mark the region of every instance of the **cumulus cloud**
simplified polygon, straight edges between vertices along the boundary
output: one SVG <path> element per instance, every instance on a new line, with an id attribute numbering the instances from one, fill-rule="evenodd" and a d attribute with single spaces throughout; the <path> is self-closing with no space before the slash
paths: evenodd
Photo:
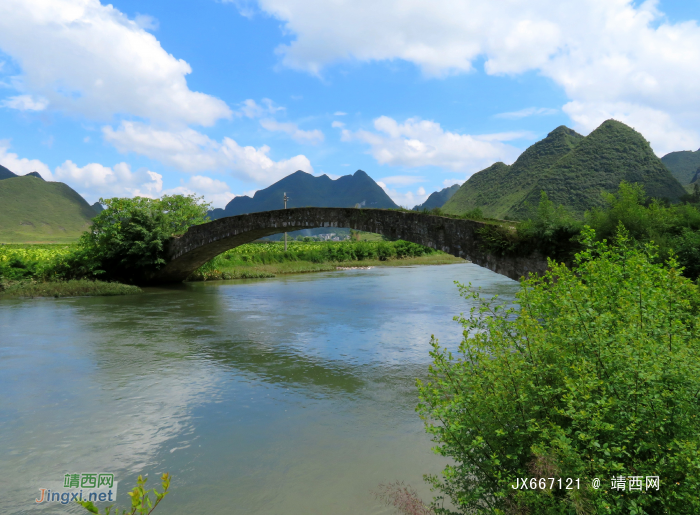
<path id="1" fill-rule="evenodd" d="M 3 100 L 0 104 L 5 107 L 22 111 L 42 111 L 48 106 L 49 102 L 44 98 L 35 98 L 31 95 L 17 95 Z"/>
<path id="2" fill-rule="evenodd" d="M 90 202 L 94 202 L 100 197 L 133 197 L 137 196 L 153 198 L 160 196 L 163 186 L 162 175 L 145 169 L 140 169 L 132 172 L 130 165 L 124 162 L 116 164 L 112 167 L 107 167 L 97 163 L 91 163 L 80 167 L 69 159 L 55 169 L 54 178 L 58 181 L 67 183 L 77 191 Z"/>
<path id="3" fill-rule="evenodd" d="M 20 64 L 22 73 L 14 82 L 23 94 L 46 100 L 14 100 L 17 105 L 47 107 L 96 119 L 108 119 L 116 114 L 129 114 L 163 124 L 196 124 L 208 126 L 233 114 L 225 102 L 209 95 L 189 90 L 185 77 L 192 71 L 190 64 L 167 53 L 156 38 L 144 29 L 153 27 L 153 20 L 142 15 L 133 21 L 111 5 L 103 5 L 97 0 L 4 0 L 0 5 L 0 48 Z"/>
<path id="4" fill-rule="evenodd" d="M 344 116 L 348 114 L 345 112 L 340 111 L 336 111 L 334 114 L 334 116 Z"/>
<path id="5" fill-rule="evenodd" d="M 185 172 L 224 171 L 239 179 L 267 185 L 297 170 L 313 173 L 313 168 L 308 158 L 303 155 L 298 155 L 286 160 L 275 161 L 269 157 L 270 147 L 265 145 L 258 148 L 250 146 L 241 146 L 231 138 L 225 137 L 220 143 L 193 129 L 185 129 L 178 131 L 158 130 L 150 126 L 135 122 L 123 122 L 116 131 L 110 127 L 103 127 L 104 138 L 122 152 L 134 152 L 157 160 Z"/>
<path id="6" fill-rule="evenodd" d="M 331 125 L 334 128 L 343 128 L 345 127 L 345 123 L 338 121 L 333 121 Z"/>
<path id="7" fill-rule="evenodd" d="M 146 169 L 132 170 L 129 164 L 123 162 L 110 167 L 95 163 L 79 166 L 69 159 L 52 172 L 47 165 L 36 159 L 19 158 L 17 154 L 9 152 L 10 144 L 9 140 L 0 140 L 0 164 L 19 175 L 23 175 L 36 171 L 46 180 L 64 182 L 76 190 L 91 203 L 96 201 L 101 197 L 133 197 L 137 196 L 153 198 L 166 194 L 194 194 L 203 197 L 215 207 L 222 207 L 235 196 L 225 182 L 200 175 L 193 176 L 186 181 L 182 181 L 180 186 L 164 190 L 162 175 Z"/>
<path id="8" fill-rule="evenodd" d="M 225 182 L 200 175 L 191 177 L 187 182 L 182 181 L 181 186 L 164 190 L 162 194 L 181 194 L 186 195 L 193 194 L 199 196 L 204 196 L 206 202 L 210 202 L 214 208 L 223 208 L 231 200 L 236 196 L 230 190 L 229 186 Z"/>
<path id="9" fill-rule="evenodd" d="M 446 131 L 436 122 L 411 118 L 401 124 L 389 117 L 383 116 L 374 120 L 375 132 L 360 130 L 353 132 L 343 129 L 341 139 L 345 141 L 362 141 L 370 146 L 369 152 L 380 164 L 399 165 L 408 167 L 435 166 L 457 171 L 475 172 L 497 161 L 511 162 L 516 159 L 520 152 L 517 148 L 502 142 L 525 136 L 527 133 L 503 133 L 474 136 Z"/>
<path id="10" fill-rule="evenodd" d="M 410 209 L 417 205 L 422 203 L 427 199 L 428 195 L 423 187 L 419 187 L 416 192 L 409 191 L 401 192 L 395 189 L 389 188 L 387 184 L 382 180 L 376 182 L 394 202 L 398 205 L 405 208 Z"/>
<path id="11" fill-rule="evenodd" d="M 425 182 L 425 178 L 420 176 L 404 175 L 393 176 L 385 177 L 381 179 L 384 184 L 389 185 L 406 186 L 421 182 Z"/>
<path id="12" fill-rule="evenodd" d="M 267 130 L 272 131 L 279 131 L 287 134 L 291 136 L 293 140 L 299 143 L 305 143 L 314 145 L 324 141 L 324 135 L 319 129 L 311 130 L 303 130 L 298 127 L 297 124 L 289 122 L 279 122 L 273 119 L 264 119 L 260 121 L 260 125 Z"/>
<path id="13" fill-rule="evenodd" d="M 47 181 L 53 180 L 53 175 L 48 166 L 38 160 L 34 159 L 20 158 L 17 154 L 9 152 L 10 144 L 10 140 L 0 140 L 0 165 L 2 165 L 17 175 L 24 175 L 36 171 Z"/>
<path id="14" fill-rule="evenodd" d="M 590 127 L 603 120 L 604 112 L 619 111 L 638 122 L 638 130 L 648 135 L 656 152 L 662 153 L 669 149 L 667 141 L 676 138 L 674 148 L 697 148 L 700 142 L 700 89 L 696 86 L 700 81 L 700 28 L 696 21 L 672 23 L 658 10 L 658 0 L 581 0 L 573 10 L 568 3 L 557 0 L 507 0 L 492 2 L 477 0 L 389 0 L 378 3 L 373 0 L 358 0 L 351 2 L 327 2 L 323 0 L 257 0 L 261 10 L 283 21 L 285 30 L 295 38 L 278 48 L 283 65 L 319 75 L 325 66 L 341 60 L 352 59 L 366 62 L 399 59 L 414 63 L 425 75 L 434 77 L 471 72 L 476 61 L 483 60 L 485 73 L 496 75 L 515 75 L 534 70 L 562 87 L 571 102 L 564 111 L 578 113 L 578 106 L 599 114 L 592 123 L 577 122 L 579 128 Z M 674 121 L 673 138 L 655 127 L 655 121 L 665 116 Z M 610 106 L 625 106 L 621 111 Z"/>
<path id="15" fill-rule="evenodd" d="M 518 119 L 533 116 L 553 115 L 559 112 L 557 109 L 529 107 L 524 109 L 512 112 L 506 112 L 495 115 L 497 118 L 512 119 Z"/>

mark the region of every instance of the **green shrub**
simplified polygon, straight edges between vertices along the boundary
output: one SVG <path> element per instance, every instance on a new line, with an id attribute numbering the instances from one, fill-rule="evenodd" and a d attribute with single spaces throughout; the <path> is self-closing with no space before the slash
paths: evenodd
<path id="1" fill-rule="evenodd" d="M 93 221 L 91 228 L 81 237 L 78 249 L 65 262 L 57 272 L 64 277 L 98 277 L 127 282 L 142 282 L 165 264 L 165 244 L 173 236 L 183 234 L 190 226 L 207 221 L 206 216 L 209 205 L 201 202 L 201 198 L 179 195 L 166 195 L 159 199 L 137 197 L 132 199 L 124 198 L 100 199 L 100 203 L 107 207 Z"/>
<path id="2" fill-rule="evenodd" d="M 544 277 L 523 282 L 514 307 L 481 300 L 478 292 L 461 286 L 463 296 L 480 301 L 468 317 L 455 317 L 464 326 L 464 338 L 455 357 L 432 339 L 432 363 L 427 380 L 418 382 L 420 401 L 417 409 L 437 445 L 437 452 L 453 461 L 440 476 L 429 476 L 429 481 L 440 493 L 432 505 L 436 513 L 623 514 L 700 514 L 700 336 L 698 322 L 700 299 L 698 288 L 682 275 L 672 259 L 666 267 L 656 262 L 655 247 L 635 248 L 624 231 L 616 235 L 617 246 L 594 242 L 594 232 L 587 227 L 583 233 L 584 250 L 577 256 L 574 270 L 555 263 Z M 660 487 L 643 493 L 611 490 L 613 477 L 660 476 Z M 579 478 L 580 489 L 555 488 L 513 489 L 520 478 Z M 452 502 L 454 509 L 439 507 L 444 496 Z M 592 487 L 594 477 L 602 480 L 599 490 Z"/>
<path id="3" fill-rule="evenodd" d="M 105 508 L 104 515 L 150 515 L 169 492 L 171 477 L 168 473 L 164 473 L 161 477 L 162 485 L 162 492 L 158 492 L 157 489 L 149 490 L 145 490 L 145 484 L 148 480 L 140 475 L 137 479 L 137 485 L 132 491 L 128 492 L 132 505 L 129 509 L 125 509 L 120 512 L 119 507 L 112 511 L 114 504 Z M 82 501 L 76 500 L 75 502 L 85 508 L 88 512 L 99 515 L 99 509 L 90 501 Z M 155 495 L 153 500 L 151 494 Z"/>
<path id="4" fill-rule="evenodd" d="M 478 230 L 481 248 L 496 255 L 503 256 L 528 255 L 536 251 L 548 257 L 561 261 L 569 262 L 580 248 L 578 241 L 578 236 L 582 227 L 564 207 L 555 205 L 548 197 L 545 192 L 541 192 L 541 198 L 533 218 L 527 220 L 514 227 L 503 225 L 488 225 Z"/>

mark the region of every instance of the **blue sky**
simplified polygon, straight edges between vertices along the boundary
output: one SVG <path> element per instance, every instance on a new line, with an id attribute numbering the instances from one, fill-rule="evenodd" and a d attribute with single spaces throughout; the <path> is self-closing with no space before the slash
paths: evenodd
<path id="1" fill-rule="evenodd" d="M 562 123 L 586 135 L 607 118 L 615 118 L 640 130 L 658 154 L 700 147 L 700 19 L 700 4 L 694 1 L 632 2 L 621 0 L 505 0 L 486 2 L 479 0 L 347 0 L 119 1 L 107 5 L 96 0 L 4 0 L 0 6 L 0 163 L 21 175 L 36 170 L 48 179 L 66 182 L 92 202 L 100 197 L 198 193 L 220 208 L 235 195 L 249 194 L 298 169 L 334 177 L 362 169 L 379 182 L 396 202 L 412 208 L 431 192 L 461 181 L 496 161 L 512 162 L 520 152 Z"/>

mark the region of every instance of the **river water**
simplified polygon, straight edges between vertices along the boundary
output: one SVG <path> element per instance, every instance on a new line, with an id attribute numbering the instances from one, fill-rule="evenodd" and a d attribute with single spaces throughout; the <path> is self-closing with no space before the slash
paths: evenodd
<path id="1" fill-rule="evenodd" d="M 485 294 L 512 298 L 519 284 L 470 263 L 445 266 L 382 268 L 289 276 L 270 279 L 188 284 L 135 296 L 0 301 L 0 513 L 88 513 L 78 506 L 35 504 L 42 483 L 62 480 L 65 473 L 114 472 L 119 483 L 118 503 L 125 507 L 137 474 L 148 474 L 150 487 L 157 486 L 157 475 L 168 470 L 173 476 L 171 491 L 155 513 L 182 514 L 346 515 L 392 513 L 371 495 L 380 483 L 401 480 L 414 486 L 426 500 L 431 495 L 421 475 L 440 472 L 446 461 L 430 451 L 432 444 L 414 410 L 417 400 L 414 378 L 426 375 L 430 335 L 435 334 L 443 345 L 455 349 L 461 338 L 461 328 L 451 317 L 470 310 L 470 303 L 460 298 L 454 280 L 482 287 Z"/>

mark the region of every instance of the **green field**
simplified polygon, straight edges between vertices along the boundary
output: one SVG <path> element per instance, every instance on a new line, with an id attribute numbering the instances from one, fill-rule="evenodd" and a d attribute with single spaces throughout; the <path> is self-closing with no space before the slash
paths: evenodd
<path id="1" fill-rule="evenodd" d="M 218 256 L 191 275 L 190 280 L 206 280 L 269 277 L 279 274 L 300 273 L 335 270 L 339 267 L 430 265 L 463 263 L 464 260 L 423 246 L 403 241 L 387 242 L 381 241 L 311 242 L 288 242 L 288 250 L 284 252 L 284 244 L 279 242 L 250 243 L 232 249 Z"/>
<path id="2" fill-rule="evenodd" d="M 282 274 L 330 271 L 349 267 L 463 264 L 464 260 L 423 246 L 403 241 L 389 242 L 379 241 L 309 242 L 288 242 L 288 250 L 284 252 L 284 244 L 280 242 L 265 242 L 245 244 L 225 252 L 198 269 L 189 279 L 194 281 L 251 278 L 264 278 Z M 43 296 L 56 297 L 78 295 L 112 295 L 138 293 L 139 289 L 116 283 L 85 280 L 66 281 L 55 271 L 78 249 L 78 245 L 52 244 L 0 244 L 0 296 L 21 296 L 28 297 Z"/>

